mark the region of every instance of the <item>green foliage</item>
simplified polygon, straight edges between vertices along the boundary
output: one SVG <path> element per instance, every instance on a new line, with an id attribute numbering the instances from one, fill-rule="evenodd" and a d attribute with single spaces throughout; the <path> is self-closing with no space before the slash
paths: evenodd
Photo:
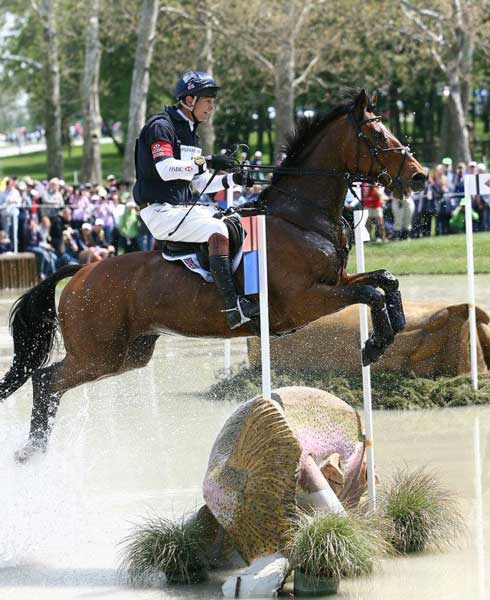
<path id="1" fill-rule="evenodd" d="M 158 517 L 154 517 L 135 528 L 133 532 L 122 541 L 123 553 L 120 569 L 127 572 L 128 582 L 133 585 L 150 585 L 159 581 L 163 573 L 169 582 L 194 583 L 206 577 L 207 560 L 205 556 L 207 541 L 205 528 L 200 520 L 184 517 L 175 521 Z"/>
<path id="2" fill-rule="evenodd" d="M 463 518 L 452 493 L 448 490 L 430 473 L 420 469 L 410 473 L 405 469 L 397 472 L 392 479 L 382 487 L 379 499 L 379 510 L 391 525 L 388 539 L 398 552 L 407 553 L 419 552 L 431 547 L 436 549 L 442 550 L 455 543 L 456 539 L 465 531 Z"/>
<path id="3" fill-rule="evenodd" d="M 398 374 L 373 372 L 371 376 L 372 380 L 372 400 L 374 409 L 398 409 L 411 410 L 415 409 L 490 404 L 490 375 L 479 375 L 479 390 L 473 391 L 469 377 L 463 376 L 438 378 L 434 380 L 420 377 L 402 376 Z M 286 386 L 303 385 L 325 390 L 337 396 L 354 407 L 363 407 L 362 376 L 347 376 L 326 371 L 287 371 L 271 370 L 272 383 L 275 388 Z M 234 371 L 229 378 L 222 376 L 207 392 L 207 398 L 219 400 L 247 400 L 261 392 L 261 370 L 241 366 Z"/>
<path id="4" fill-rule="evenodd" d="M 295 519 L 294 525 L 290 530 L 286 549 L 292 569 L 298 569 L 314 577 L 347 577 L 367 575 L 373 572 L 381 556 L 388 552 L 389 546 L 381 536 L 378 517 L 356 513 L 344 515 L 331 512 L 310 514 L 299 511 Z"/>
<path id="5" fill-rule="evenodd" d="M 400 3 L 388 0 L 309 2 L 295 0 L 298 30 L 290 32 L 295 44 L 296 107 L 324 111 L 338 102 L 347 89 L 378 88 L 382 91 L 380 109 L 397 135 L 411 140 L 422 151 L 417 155 L 427 162 L 435 160 L 444 103 L 442 91 L 448 80 L 431 53 L 431 47 L 403 14 Z M 261 150 L 267 150 L 268 132 L 273 125 L 267 118 L 267 107 L 276 104 L 280 90 L 276 89 L 279 59 L 282 53 L 281 40 L 284 36 L 284 2 L 249 0 L 246 12 L 240 4 L 222 1 L 194 3 L 189 0 L 168 0 L 161 6 L 151 71 L 148 112 L 156 112 L 171 100 L 176 78 L 183 70 L 204 66 L 203 48 L 206 22 L 212 24 L 213 70 L 224 87 L 215 117 L 218 147 L 237 141 L 246 142 L 254 131 L 259 132 Z M 101 109 L 104 122 L 121 121 L 125 130 L 141 0 L 128 0 L 121 5 L 113 0 L 102 0 L 101 5 Z M 14 31 L 2 44 L 12 58 L 3 58 L 0 79 L 9 90 L 28 92 L 31 124 L 44 124 L 44 72 L 35 63 L 41 62 L 46 52 L 42 31 L 43 20 L 35 6 L 41 3 L 5 0 L 2 21 L 7 15 L 15 21 Z M 56 8 L 61 77 L 62 114 L 65 125 L 81 115 L 80 81 L 83 68 L 86 3 L 72 0 L 54 0 Z M 480 34 L 475 34 L 474 72 L 475 88 L 489 88 L 487 19 L 479 18 L 479 10 L 483 16 L 482 0 L 471 3 L 462 3 L 465 11 L 471 5 Z M 476 132 L 490 129 L 490 101 L 488 97 L 485 106 L 471 107 L 469 121 L 476 121 Z M 451 20 L 451 4 L 446 2 L 430 3 L 424 0 L 420 5 L 439 11 Z M 442 28 L 448 38 L 447 48 L 451 47 L 452 28 L 446 23 Z M 316 55 L 318 59 L 305 77 L 300 78 Z M 480 149 L 474 149 L 474 155 L 481 159 Z M 13 59 L 14 55 L 28 60 Z"/>

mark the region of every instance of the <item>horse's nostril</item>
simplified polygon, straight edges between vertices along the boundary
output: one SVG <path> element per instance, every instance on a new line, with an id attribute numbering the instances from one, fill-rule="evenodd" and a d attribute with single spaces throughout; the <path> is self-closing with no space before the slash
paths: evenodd
<path id="1" fill-rule="evenodd" d="M 413 174 L 412 180 L 415 181 L 424 182 L 427 180 L 427 176 L 423 173 L 419 172 L 414 175 Z"/>

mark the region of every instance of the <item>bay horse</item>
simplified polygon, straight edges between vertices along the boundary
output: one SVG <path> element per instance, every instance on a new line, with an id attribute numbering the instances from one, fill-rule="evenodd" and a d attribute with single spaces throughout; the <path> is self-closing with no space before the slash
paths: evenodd
<path id="1" fill-rule="evenodd" d="M 399 195 L 411 189 L 422 190 L 427 179 L 423 168 L 374 113 L 369 97 L 364 90 L 359 95 L 335 108 L 323 117 L 301 120 L 289 142 L 286 158 L 273 175 L 271 184 L 265 191 L 271 334 L 289 332 L 352 304 L 365 302 L 371 309 L 373 331 L 363 351 L 363 363 L 369 364 L 381 355 L 405 324 L 397 279 L 385 270 L 352 275 L 345 273 L 349 248 L 341 216 L 347 187 L 354 181 L 364 180 L 385 185 Z M 25 293 L 11 309 L 10 322 L 14 343 L 13 364 L 0 382 L 0 401 L 6 398 L 32 377 L 33 403 L 29 437 L 26 446 L 15 454 L 21 463 L 37 452 L 45 450 L 62 394 L 76 386 L 144 366 L 149 362 L 160 333 L 169 332 L 188 336 L 235 337 L 255 334 L 255 325 L 248 324 L 237 331 L 227 327 L 217 289 L 188 270 L 180 263 L 163 261 L 158 252 L 136 252 L 83 266 L 73 265 L 64 267 Z M 47 365 L 59 322 L 66 354 L 61 361 Z M 57 318 L 55 304 L 55 287 L 58 282 L 72 276 L 61 295 Z"/>

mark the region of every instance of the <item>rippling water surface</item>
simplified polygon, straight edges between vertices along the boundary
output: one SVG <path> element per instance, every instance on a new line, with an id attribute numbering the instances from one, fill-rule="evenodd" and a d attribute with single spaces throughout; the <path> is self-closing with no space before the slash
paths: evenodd
<path id="1" fill-rule="evenodd" d="M 219 573 L 208 583 L 192 587 L 168 587 L 158 590 L 135 590 L 127 588 L 117 572 L 119 543 L 138 520 L 149 514 L 176 516 L 201 506 L 201 486 L 210 449 L 220 428 L 234 408 L 234 403 L 203 400 L 202 394 L 223 367 L 223 342 L 166 337 L 160 338 L 153 361 L 144 369 L 76 389 L 64 395 L 48 453 L 21 467 L 13 462 L 13 453 L 27 438 L 32 393 L 28 383 L 0 406 L 0 600 L 142 599 L 199 598 L 219 597 L 223 573 Z M 461 600 L 490 598 L 490 407 L 416 412 L 376 412 L 374 418 L 377 470 L 382 478 L 404 463 L 410 467 L 424 465 L 436 470 L 443 482 L 457 493 L 469 528 L 459 547 L 441 555 L 432 553 L 384 561 L 382 571 L 367 579 L 341 582 L 342 599 Z M 402 290 L 407 298 L 465 300 L 465 278 L 417 278 L 402 279 Z M 0 370 L 5 371 L 10 364 L 12 348 L 7 329 L 7 311 L 16 296 L 5 294 L 0 297 Z M 483 494 L 480 506 L 475 496 L 475 431 L 480 434 Z M 489 308 L 490 278 L 478 276 L 478 303 Z M 237 339 L 232 344 L 234 365 L 245 360 L 245 343 Z M 481 593 L 483 577 L 487 591 Z"/>

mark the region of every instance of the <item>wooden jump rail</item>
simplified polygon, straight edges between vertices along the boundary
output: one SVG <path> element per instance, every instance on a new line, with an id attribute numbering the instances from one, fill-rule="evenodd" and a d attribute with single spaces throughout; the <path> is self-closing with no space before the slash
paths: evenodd
<path id="1" fill-rule="evenodd" d="M 28 252 L 20 253 L 8 253 L 0 254 L 0 289 L 10 289 L 29 288 L 37 284 L 39 279 L 36 257 L 35 254 Z"/>

